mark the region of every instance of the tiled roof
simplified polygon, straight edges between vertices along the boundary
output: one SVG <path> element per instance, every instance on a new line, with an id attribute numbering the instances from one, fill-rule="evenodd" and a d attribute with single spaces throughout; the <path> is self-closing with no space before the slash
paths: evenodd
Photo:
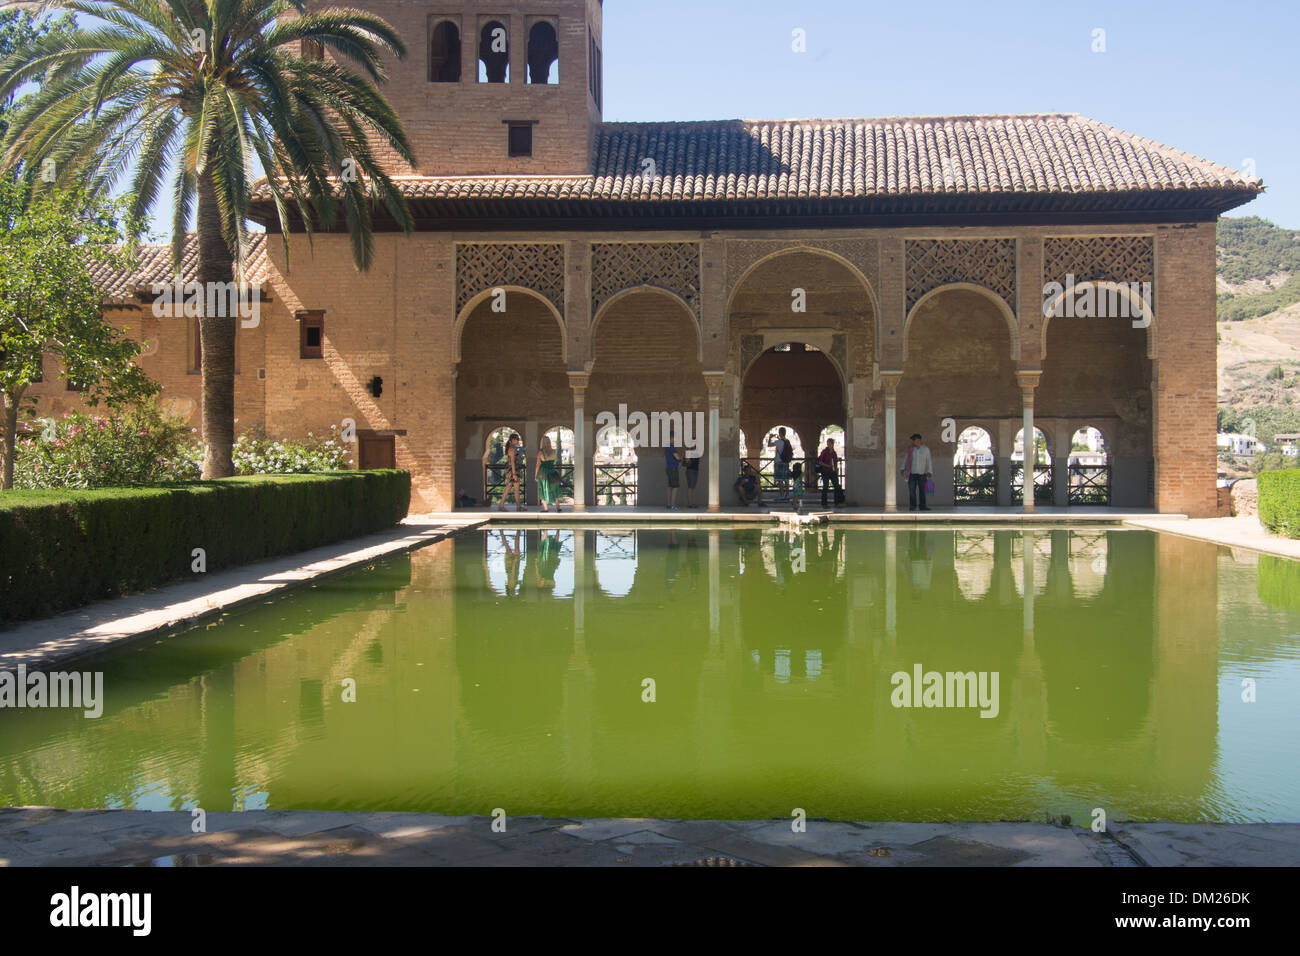
<path id="1" fill-rule="evenodd" d="M 138 261 L 135 268 L 127 272 L 120 271 L 104 266 L 92 271 L 92 278 L 104 286 L 106 299 L 113 302 L 136 301 L 137 290 L 149 291 L 154 283 L 172 282 L 176 274 L 173 264 L 170 244 L 159 245 L 151 244 L 138 247 Z M 250 283 L 261 284 L 267 277 L 266 235 L 262 233 L 252 233 L 247 268 Z M 184 247 L 181 274 L 187 281 L 195 276 L 197 261 L 197 233 L 188 233 Z"/>
<path id="2" fill-rule="evenodd" d="M 586 200 L 608 202 L 751 202 L 757 200 L 810 200 L 948 196 L 1112 194 L 1172 191 L 1239 191 L 1250 196 L 1262 190 L 1261 180 L 1075 114 L 1030 114 L 1024 115 L 910 118 L 642 123 L 606 123 L 601 126 L 594 174 L 566 176 L 494 176 L 406 177 L 397 180 L 407 198 L 419 200 Z"/>

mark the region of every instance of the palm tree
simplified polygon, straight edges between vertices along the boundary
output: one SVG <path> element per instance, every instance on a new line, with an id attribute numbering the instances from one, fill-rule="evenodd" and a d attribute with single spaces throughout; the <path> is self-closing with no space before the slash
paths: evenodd
<path id="1" fill-rule="evenodd" d="M 133 214 L 143 217 L 167 184 L 173 194 L 172 250 L 178 273 L 188 224 L 194 215 L 197 232 L 197 280 L 203 288 L 244 279 L 243 265 L 249 240 L 246 225 L 255 179 L 265 172 L 287 250 L 291 226 L 332 228 L 341 205 L 358 269 L 368 269 L 372 258 L 371 207 L 380 200 L 409 234 L 414 224 L 401 194 L 381 167 L 376 147 L 413 167 L 414 155 L 397 115 L 376 87 L 387 80 L 382 54 L 406 55 L 397 31 L 380 17 L 348 8 L 306 12 L 304 0 L 53 0 L 47 5 L 78 14 L 76 28 L 43 36 L 0 62 L 0 101 L 32 82 L 41 84 L 17 104 L 0 148 L 3 168 L 51 171 L 55 186 L 78 181 L 99 192 L 110 189 L 129 172 Z M 205 479 L 233 475 L 235 309 L 200 314 Z"/>

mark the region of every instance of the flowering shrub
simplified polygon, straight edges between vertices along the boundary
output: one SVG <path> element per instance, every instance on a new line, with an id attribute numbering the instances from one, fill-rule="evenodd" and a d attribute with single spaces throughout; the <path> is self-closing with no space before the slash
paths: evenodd
<path id="1" fill-rule="evenodd" d="M 188 448 L 191 433 L 182 420 L 159 409 L 154 403 L 140 404 L 111 417 L 73 413 L 62 418 L 31 421 L 29 430 L 16 439 L 15 488 L 97 488 L 199 478 L 199 466 Z"/>
<path id="2" fill-rule="evenodd" d="M 330 437 L 318 438 L 310 431 L 304 440 L 282 439 L 270 439 L 261 428 L 249 429 L 239 436 L 233 446 L 233 459 L 237 475 L 280 474 L 292 474 L 339 470 L 348 468 L 349 448 L 336 436 L 337 426 L 331 426 Z"/>
<path id="3" fill-rule="evenodd" d="M 96 488 L 199 479 L 204 452 L 196 430 L 153 404 L 144 404 L 110 417 L 74 413 L 57 420 L 36 420 L 16 442 L 15 488 Z M 237 438 L 232 451 L 237 475 L 298 474 L 348 469 L 350 450 L 340 439 L 333 425 L 329 437 L 321 438 L 309 432 L 306 439 L 270 439 L 260 427 L 247 430 Z"/>

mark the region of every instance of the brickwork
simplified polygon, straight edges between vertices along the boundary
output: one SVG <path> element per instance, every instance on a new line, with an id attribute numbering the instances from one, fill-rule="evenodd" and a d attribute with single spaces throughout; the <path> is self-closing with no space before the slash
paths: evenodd
<path id="1" fill-rule="evenodd" d="M 435 175 L 476 174 L 574 174 L 588 171 L 600 114 L 588 86 L 589 32 L 601 38 L 601 5 L 599 0 L 558 0 L 546 4 L 510 0 L 489 4 L 459 0 L 419 4 L 396 0 L 368 0 L 359 6 L 384 18 L 397 29 L 408 49 L 406 60 L 389 64 L 390 79 L 381 90 L 400 115 L 419 164 L 414 171 L 394 166 L 394 173 Z M 528 84 L 526 64 L 528 32 L 539 18 L 555 25 L 559 44 L 558 83 Z M 459 82 L 429 82 L 430 44 L 435 26 L 446 19 L 456 24 L 461 39 L 461 76 Z M 481 28 L 494 20 L 506 28 L 509 52 L 508 83 L 479 82 L 478 59 Z M 531 157 L 510 157 L 507 146 L 507 121 L 534 122 Z"/>
<path id="2" fill-rule="evenodd" d="M 730 477 L 739 427 L 753 443 L 776 423 L 800 428 L 805 445 L 817 441 L 811 423 L 828 417 L 824 391 L 840 393 L 837 419 L 849 435 L 848 459 L 864 480 L 856 492 L 864 504 L 883 500 L 884 394 L 876 370 L 901 369 L 896 437 L 900 450 L 912 429 L 931 437 L 937 463 L 952 456 L 936 436 L 943 417 L 988 428 L 1002 460 L 1023 413 L 1015 371 L 1042 368 L 1035 396 L 1036 421 L 1057 453 L 1082 424 L 1103 430 L 1130 507 L 1148 503 L 1146 487 L 1153 466 L 1156 506 L 1163 511 L 1213 515 L 1215 396 L 1213 225 L 1149 227 L 1156 248 L 1156 317 L 1149 331 L 1116 319 L 1041 318 L 1041 297 L 1017 285 L 1018 319 L 1010 325 L 994 299 L 973 291 L 939 290 L 906 319 L 903 231 L 881 230 L 855 238 L 823 240 L 810 233 L 719 235 L 699 244 L 700 326 L 676 298 L 647 290 L 613 300 L 591 331 L 590 244 L 627 242 L 637 233 L 537 234 L 513 239 L 560 243 L 564 265 L 563 322 L 539 298 L 511 290 L 506 315 L 492 313 L 490 295 L 457 316 L 456 242 L 483 241 L 474 235 L 376 236 L 376 265 L 365 275 L 353 269 L 345 236 L 317 235 L 314 248 L 295 240 L 288 265 L 278 242 L 268 244 L 272 263 L 260 327 L 239 331 L 238 431 L 257 423 L 274 436 L 293 437 L 353 418 L 358 428 L 394 432 L 399 465 L 415 474 L 415 509 L 449 508 L 457 486 L 476 496 L 483 442 L 494 417 L 527 433 L 531 449 L 544 429 L 573 422 L 573 395 L 566 372 L 591 372 L 586 419 L 623 401 L 640 410 L 708 410 L 703 371 L 724 371 L 719 434 L 722 479 Z M 199 424 L 200 377 L 190 372 L 190 339 L 184 321 L 153 318 L 146 306 L 110 309 L 110 320 L 151 343 L 140 364 L 163 386 L 163 400 Z M 782 392 L 780 417 L 742 381 L 755 359 L 781 341 L 806 341 L 846 379 L 831 386 Z M 31 387 L 41 416 L 84 406 L 80 394 L 66 391 L 56 362 L 47 357 L 44 382 Z M 324 310 L 323 359 L 301 359 L 296 312 Z M 1071 230 L 1025 227 L 1012 231 L 1033 254 L 1017 254 L 1021 271 L 1040 277 L 1042 238 Z M 845 251 L 870 260 L 878 288 L 863 283 L 868 270 L 846 264 Z M 791 311 L 795 287 L 806 292 L 806 312 Z M 819 242 L 838 243 L 838 252 L 809 250 Z M 1012 329 L 1019 336 L 1018 360 L 1012 358 Z M 370 382 L 382 378 L 381 395 L 372 396 Z"/>

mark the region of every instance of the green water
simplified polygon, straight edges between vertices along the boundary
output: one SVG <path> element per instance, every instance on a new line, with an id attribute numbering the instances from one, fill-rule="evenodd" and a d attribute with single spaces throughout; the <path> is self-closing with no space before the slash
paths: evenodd
<path id="1" fill-rule="evenodd" d="M 1034 819 L 1066 813 L 1084 824 L 1099 807 L 1112 819 L 1300 821 L 1300 565 L 1137 530 L 929 531 L 722 529 L 609 530 L 476 532 L 367 568 L 177 637 L 80 666 L 104 671 L 106 709 L 98 720 L 65 710 L 0 710 L 0 804 L 207 810 L 290 808 L 607 816 L 786 818 L 796 806 L 814 817 L 879 820 Z M 896 707 L 892 674 L 924 671 L 998 674 L 996 717 L 971 707 Z M 1255 701 L 1242 701 L 1244 679 L 1255 680 Z"/>

